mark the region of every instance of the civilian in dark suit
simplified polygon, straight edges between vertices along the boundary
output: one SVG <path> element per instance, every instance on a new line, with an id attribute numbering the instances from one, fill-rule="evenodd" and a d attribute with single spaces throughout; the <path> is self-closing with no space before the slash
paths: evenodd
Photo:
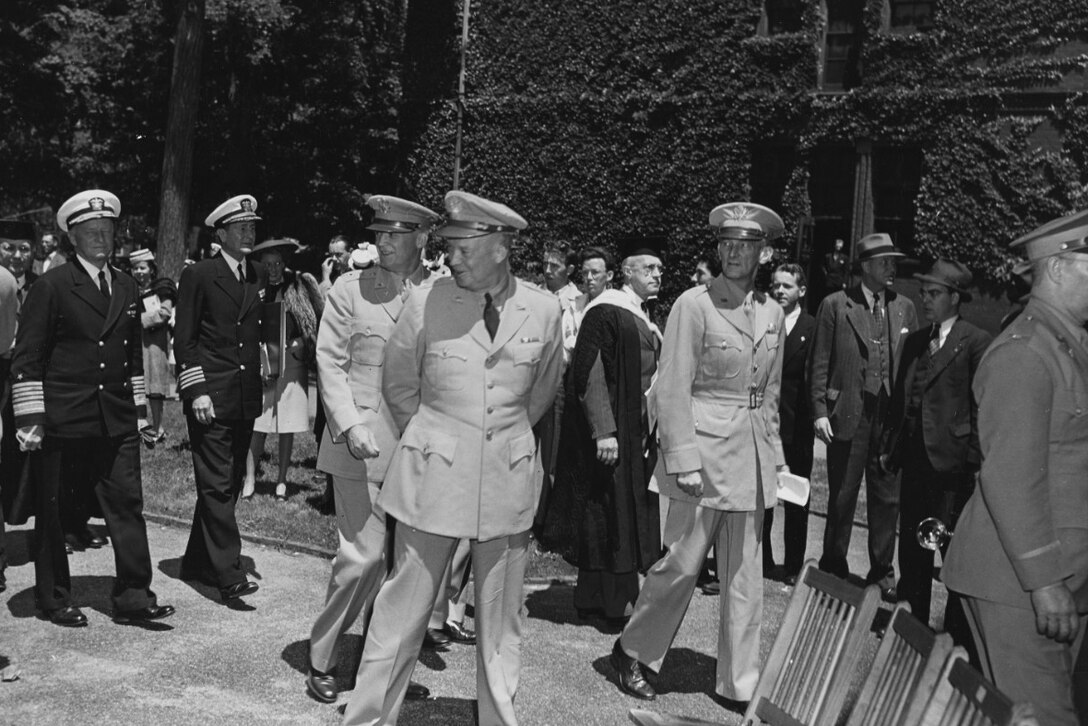
<path id="1" fill-rule="evenodd" d="M 175 328 L 175 356 L 177 360 L 179 389 L 184 405 L 194 464 L 197 500 L 191 533 L 182 562 L 181 577 L 216 585 L 224 602 L 255 593 L 259 585 L 248 580 L 241 565 L 241 542 L 235 515 L 235 505 L 240 492 L 255 419 L 262 409 L 261 358 L 260 354 L 261 310 L 259 291 L 263 285 L 264 269 L 246 259 L 255 241 L 256 203 L 252 196 L 240 195 L 222 204 L 206 219 L 206 225 L 215 227 L 222 253 L 185 268 L 180 279 Z"/>
<path id="2" fill-rule="evenodd" d="M 846 559 L 861 480 L 864 473 L 867 487 L 868 538 L 870 567 L 866 580 L 880 585 L 884 599 L 895 601 L 893 559 L 898 508 L 898 479 L 879 467 L 880 442 L 903 339 L 917 326 L 913 303 L 890 289 L 895 279 L 896 259 L 903 256 L 886 234 L 871 234 L 859 240 L 856 251 L 862 274 L 861 285 L 831 294 L 820 303 L 808 366 L 816 435 L 828 445 L 827 460 L 829 486 L 828 512 L 820 568 L 845 579 L 849 573 Z"/>
<path id="3" fill-rule="evenodd" d="M 804 311 L 802 302 L 807 290 L 806 279 L 803 269 L 798 264 L 783 264 L 776 269 L 772 277 L 771 294 L 785 312 L 785 338 L 782 367 L 781 394 L 779 405 L 780 432 L 786 463 L 791 473 L 806 478 L 811 476 L 815 435 L 809 397 L 806 362 L 815 327 L 815 318 Z M 793 585 L 803 565 L 807 541 L 808 504 L 802 506 L 783 501 L 785 516 L 784 542 L 785 546 L 785 583 Z M 775 566 L 771 542 L 774 507 L 767 509 L 763 527 L 763 567 L 765 576 L 770 575 Z"/>
<path id="4" fill-rule="evenodd" d="M 900 503 L 898 599 L 909 602 L 912 613 L 924 623 L 929 622 L 932 581 L 933 552 L 918 545 L 916 534 L 917 525 L 925 518 L 936 517 L 954 531 L 960 511 L 973 490 L 974 476 L 981 462 L 977 421 L 977 406 L 971 392 L 976 370 L 992 336 L 958 316 L 961 302 L 969 301 L 972 275 L 963 264 L 939 259 L 927 274 L 914 276 L 921 281 L 922 314 L 930 325 L 911 334 L 904 343 L 903 357 L 892 399 L 888 427 L 888 467 L 893 470 L 902 468 Z M 948 610 L 944 628 L 955 635 L 960 643 L 970 643 L 962 613 L 955 605 Z"/>
<path id="5" fill-rule="evenodd" d="M 60 522 L 62 471 L 78 467 L 89 474 L 83 481 L 92 486 L 115 543 L 116 578 L 111 592 L 116 622 L 150 621 L 172 615 L 174 608 L 158 605 L 151 589 L 152 569 L 142 509 L 139 424 L 145 413 L 137 287 L 133 279 L 108 265 L 120 203 L 114 195 L 99 189 L 78 193 L 59 208 L 57 224 L 70 234 L 77 253 L 75 261 L 44 274 L 31 289 L 21 315 L 12 364 L 14 413 L 20 444 L 31 452 L 31 469 L 37 492 L 34 548 L 37 605 L 53 623 L 65 626 L 87 625 L 86 616 L 70 602 L 71 581 Z"/>

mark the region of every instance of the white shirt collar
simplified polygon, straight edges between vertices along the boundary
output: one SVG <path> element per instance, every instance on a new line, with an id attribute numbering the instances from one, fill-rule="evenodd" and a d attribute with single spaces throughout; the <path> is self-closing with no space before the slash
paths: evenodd
<path id="1" fill-rule="evenodd" d="M 798 303 L 790 313 L 785 316 L 785 325 L 786 335 L 788 336 L 791 332 L 799 318 L 801 311 L 800 303 Z"/>
<path id="2" fill-rule="evenodd" d="M 84 268 L 97 285 L 98 279 L 98 275 L 100 271 L 105 272 L 105 276 L 107 281 L 107 285 L 112 289 L 112 277 L 109 265 L 107 264 L 100 269 L 86 260 L 80 255 L 76 253 L 76 259 Z"/>
<path id="3" fill-rule="evenodd" d="M 939 323 L 940 324 L 938 336 L 939 336 L 939 344 L 942 348 L 946 340 L 952 327 L 959 317 L 957 314 Z"/>
<path id="4" fill-rule="evenodd" d="M 227 253 L 225 249 L 221 249 L 220 254 L 228 264 L 232 271 L 237 271 L 239 265 L 243 261 Z"/>
<path id="5" fill-rule="evenodd" d="M 876 291 L 870 290 L 863 282 L 861 286 L 867 305 L 872 310 L 874 303 L 874 296 L 879 292 L 884 293 L 885 303 L 887 299 L 887 292 L 885 288 L 880 291 Z"/>

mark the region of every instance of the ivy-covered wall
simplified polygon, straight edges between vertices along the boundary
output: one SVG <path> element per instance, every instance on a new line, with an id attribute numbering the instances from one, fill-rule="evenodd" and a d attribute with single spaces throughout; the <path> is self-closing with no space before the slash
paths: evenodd
<path id="1" fill-rule="evenodd" d="M 922 258 L 944 255 L 962 259 L 988 280 L 999 281 L 1008 269 L 1007 242 L 1035 225 L 1088 204 L 1088 99 L 1076 91 L 1087 87 L 1088 19 L 1081 0 L 1057 0 L 1041 6 L 1030 0 L 938 0 L 934 28 L 916 34 L 888 30 L 888 0 L 866 0 L 858 25 L 860 83 L 846 92 L 820 92 L 817 86 L 822 59 L 825 7 L 817 0 L 805 0 L 800 33 L 761 36 L 762 3 L 756 0 L 693 0 L 501 3 L 477 0 L 471 4 L 461 187 L 508 203 L 529 219 L 531 241 L 569 240 L 576 245 L 607 244 L 626 234 L 661 233 L 670 241 L 666 298 L 684 288 L 695 258 L 711 248 L 706 215 L 717 203 L 749 199 L 768 144 L 791 150 L 792 167 L 784 171 L 781 196 L 772 203 L 788 223 L 782 254 L 792 248 L 799 223 L 813 213 L 811 185 L 821 178 L 820 149 L 864 140 L 920 150 L 922 160 L 913 224 L 913 251 Z M 416 94 L 407 83 L 402 121 L 406 185 L 424 202 L 438 207 L 452 180 L 457 113 L 449 102 L 457 76 L 449 72 L 446 87 Z M 456 12 L 441 33 L 426 40 L 451 48 L 459 46 L 460 18 Z M 1056 148 L 1039 148 L 1038 131 L 1045 120 L 1064 142 Z M 521 248 L 517 263 L 532 274 L 540 244 Z M 426 57 L 426 46 L 409 34 L 407 56 Z"/>

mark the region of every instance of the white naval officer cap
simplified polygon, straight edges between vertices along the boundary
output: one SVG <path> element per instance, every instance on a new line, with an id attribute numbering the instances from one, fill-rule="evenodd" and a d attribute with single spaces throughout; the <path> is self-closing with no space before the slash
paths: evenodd
<path id="1" fill-rule="evenodd" d="M 57 225 L 65 232 L 69 231 L 70 227 L 92 219 L 103 218 L 117 219 L 121 211 L 121 203 L 117 196 L 110 192 L 98 189 L 93 189 L 81 192 L 71 197 L 61 205 L 56 216 Z"/>
<path id="2" fill-rule="evenodd" d="M 207 227 L 220 228 L 232 223 L 247 221 L 260 221 L 261 217 L 256 214 L 257 204 L 254 196 L 243 194 L 231 198 L 219 205 L 205 220 Z"/>
<path id="3" fill-rule="evenodd" d="M 440 215 L 421 205 L 411 201 L 388 195 L 371 195 L 365 203 L 374 211 L 374 218 L 366 229 L 380 232 L 403 233 L 419 231 L 432 228 L 441 219 Z"/>
<path id="4" fill-rule="evenodd" d="M 462 191 L 450 191 L 445 195 L 444 204 L 448 217 L 446 221 L 435 233 L 439 237 L 458 239 L 474 238 L 501 232 L 516 233 L 528 227 L 528 222 L 519 214 L 505 205 Z"/>

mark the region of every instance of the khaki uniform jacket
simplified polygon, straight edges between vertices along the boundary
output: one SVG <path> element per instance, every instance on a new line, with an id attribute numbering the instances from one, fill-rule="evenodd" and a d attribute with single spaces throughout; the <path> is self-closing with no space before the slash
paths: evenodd
<path id="1" fill-rule="evenodd" d="M 688 501 L 716 510 L 753 511 L 757 508 L 757 481 L 762 484 L 764 506 L 769 507 L 776 503 L 777 480 L 776 467 L 785 463 L 779 432 L 779 407 L 784 317 L 781 306 L 760 294 L 751 294 L 752 318 L 741 305 L 728 310 L 724 281 L 719 277 L 709 284 L 687 290 L 675 301 L 667 321 L 652 406 L 656 406 L 661 443 L 666 470 L 670 474 L 701 470 L 705 487 L 701 500 L 682 493 L 672 476 L 659 484 L 662 492 L 673 499 Z"/>
<path id="2" fill-rule="evenodd" d="M 1074 594 L 1080 613 L 1088 611 L 1088 422 L 1088 337 L 1072 320 L 1064 321 L 1055 309 L 1033 298 L 1023 313 L 997 337 L 983 357 L 975 377 L 974 393 L 979 405 L 979 434 L 983 460 L 979 484 L 959 519 L 942 572 L 947 587 L 964 595 L 1030 610 L 1030 590 L 1064 580 Z"/>
<path id="3" fill-rule="evenodd" d="M 402 435 L 387 472 L 378 504 L 391 516 L 411 527 L 443 536 L 484 540 L 525 532 L 531 528 L 542 482 L 536 472 L 536 447 L 532 427 L 553 402 L 562 372 L 562 346 L 559 303 L 552 294 L 512 277 L 494 341 L 487 334 L 483 321 L 484 296 L 458 287 L 452 278 L 439 279 L 433 286 L 413 291 L 387 346 L 382 391 Z"/>
<path id="4" fill-rule="evenodd" d="M 340 276 L 329 291 L 317 338 L 317 363 L 319 386 L 327 418 L 317 465 L 320 470 L 336 476 L 362 479 L 381 484 L 398 439 L 398 432 L 388 407 L 382 399 L 381 384 L 386 345 L 404 305 L 401 277 L 377 266 L 365 270 L 348 272 Z M 370 429 L 381 454 L 375 459 L 359 460 L 352 456 L 346 443 L 346 431 L 359 423 Z M 408 288 L 428 283 L 430 272 L 422 266 L 408 283 Z"/>

